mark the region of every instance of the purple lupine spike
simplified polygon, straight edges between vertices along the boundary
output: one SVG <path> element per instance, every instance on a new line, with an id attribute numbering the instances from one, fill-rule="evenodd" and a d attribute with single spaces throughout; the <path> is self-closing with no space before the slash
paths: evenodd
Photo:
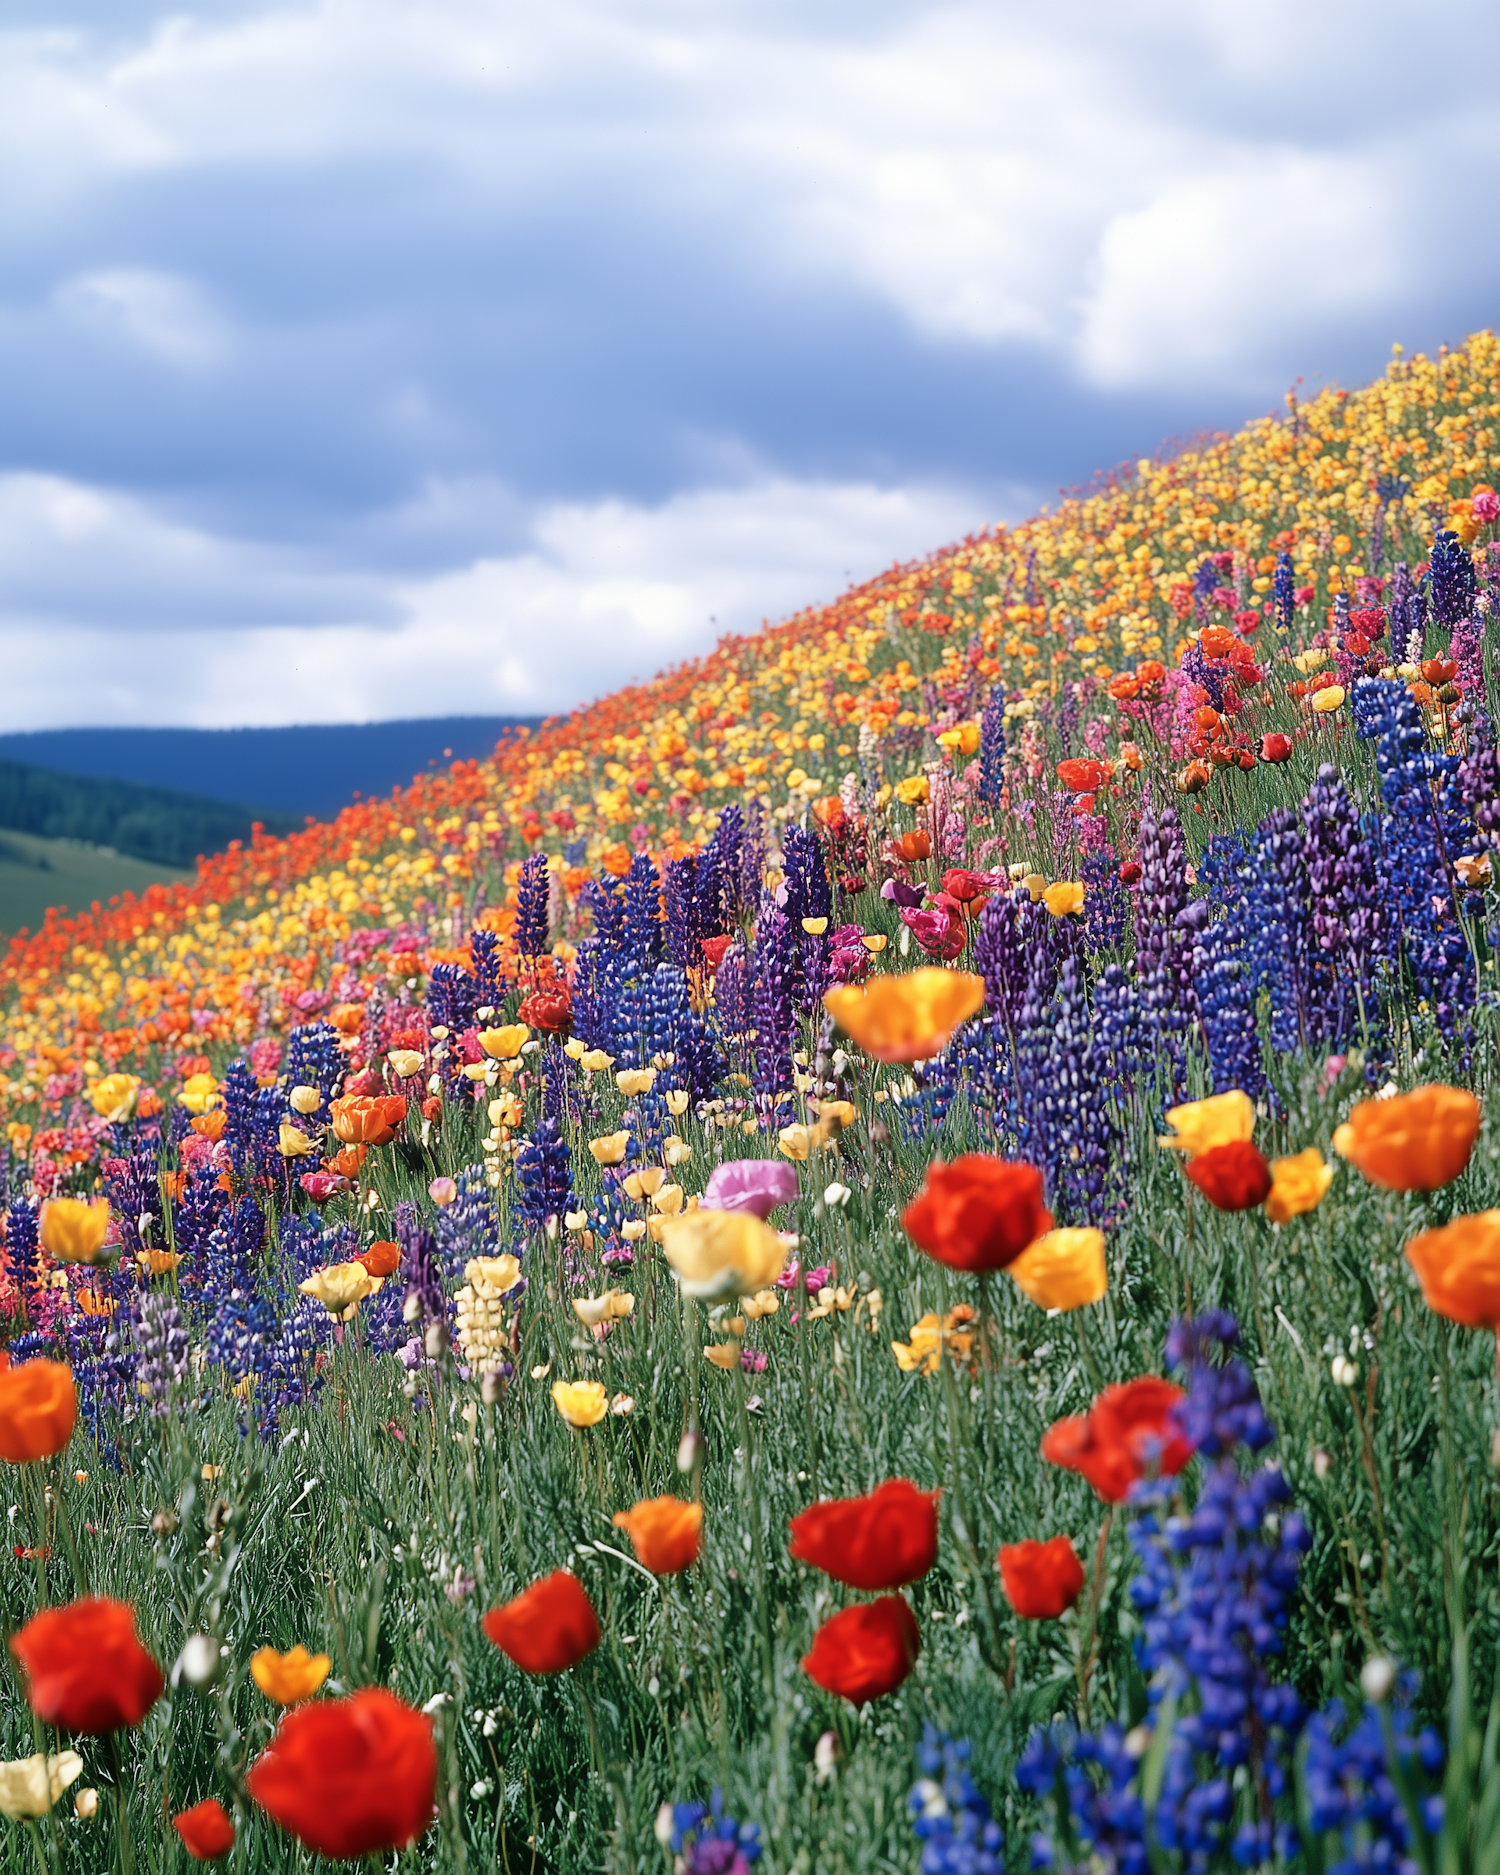
<path id="1" fill-rule="evenodd" d="M 748 974 L 749 959 L 743 940 L 737 937 L 725 953 L 714 979 L 714 1004 L 720 1027 L 725 1037 L 733 1043 L 743 1040 L 751 1026 Z"/>
<path id="2" fill-rule="evenodd" d="M 1432 610 L 1439 623 L 1450 630 L 1472 611 L 1477 592 L 1477 581 L 1471 556 L 1454 531 L 1441 529 L 1436 533 L 1429 563 L 1429 578 Z"/>
<path id="3" fill-rule="evenodd" d="M 1198 1014 L 1192 976 L 1193 928 L 1180 922 L 1189 904 L 1183 837 L 1175 809 L 1168 805 L 1158 816 L 1149 806 L 1143 811 L 1138 836 L 1138 852 L 1141 875 L 1137 890 L 1135 921 L 1136 965 L 1141 987 L 1141 1010 L 1147 1026 L 1173 1068 L 1182 1060 L 1182 1038 Z"/>
<path id="4" fill-rule="evenodd" d="M 1367 1032 L 1378 1019 L 1377 963 L 1384 950 L 1383 915 L 1377 856 L 1363 834 L 1358 817 L 1338 769 L 1326 763 L 1320 767 L 1302 808 L 1303 835 L 1313 936 L 1318 947 L 1333 963 L 1332 978 L 1323 989 L 1333 1016 L 1327 1039 L 1335 1047 L 1352 1039 L 1362 1024 Z"/>
<path id="5" fill-rule="evenodd" d="M 994 684 L 989 691 L 981 717 L 980 730 L 980 777 L 977 791 L 979 798 L 993 806 L 1001 802 L 1005 784 L 1004 766 L 1006 751 L 1006 740 L 1004 722 L 1004 692 L 1002 686 Z"/>
<path id="6" fill-rule="evenodd" d="M 665 931 L 667 955 L 671 963 L 681 970 L 697 968 L 701 960 L 701 937 L 710 934 L 702 927 L 698 881 L 700 862 L 695 856 L 688 856 L 667 864 L 665 889 L 666 907 Z"/>
<path id="7" fill-rule="evenodd" d="M 755 1041 L 753 1078 L 763 1116 L 768 1119 L 777 1095 L 792 1087 L 791 1045 L 795 1030 L 794 990 L 796 974 L 795 942 L 788 918 L 772 905 L 763 910 L 756 926 L 754 1014 Z"/>
<path id="8" fill-rule="evenodd" d="M 549 925 L 549 863 L 546 854 L 538 852 L 531 855 L 523 862 L 518 885 L 515 931 L 516 948 L 523 957 L 534 959 L 543 955 L 548 947 Z"/>
<path id="9" fill-rule="evenodd" d="M 1471 747 L 1460 768 L 1460 785 L 1463 797 L 1475 823 L 1478 845 L 1490 852 L 1500 850 L 1500 752 L 1490 743 Z"/>

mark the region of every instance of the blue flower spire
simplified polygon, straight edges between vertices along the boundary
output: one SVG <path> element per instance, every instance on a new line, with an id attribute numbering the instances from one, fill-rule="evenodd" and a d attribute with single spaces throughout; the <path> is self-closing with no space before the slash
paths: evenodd
<path id="1" fill-rule="evenodd" d="M 919 1875 L 1005 1875 L 1004 1836 L 969 1773 L 970 1742 L 948 1738 L 927 1722 L 916 1755 L 920 1775 L 907 1797 L 914 1833 L 922 1845 Z"/>
<path id="2" fill-rule="evenodd" d="M 980 799 L 996 807 L 1001 801 L 1005 784 L 1004 765 L 1006 750 L 1004 719 L 1004 692 L 1001 686 L 993 685 L 988 693 L 980 721 L 980 774 L 977 792 Z"/>
<path id="3" fill-rule="evenodd" d="M 1285 637 L 1289 637 L 1293 620 L 1295 587 L 1293 563 L 1289 552 L 1283 550 L 1278 555 L 1273 575 L 1272 595 L 1278 631 Z"/>
<path id="4" fill-rule="evenodd" d="M 518 885 L 515 934 L 516 949 L 524 958 L 535 959 L 546 953 L 549 933 L 549 862 L 545 853 L 535 852 L 522 863 Z"/>

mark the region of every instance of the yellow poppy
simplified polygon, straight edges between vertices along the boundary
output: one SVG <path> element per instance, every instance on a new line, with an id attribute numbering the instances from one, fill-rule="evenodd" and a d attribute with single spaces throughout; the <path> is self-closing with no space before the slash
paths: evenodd
<path id="1" fill-rule="evenodd" d="M 267 1645 L 252 1655 L 249 1664 L 252 1677 L 263 1694 L 274 1703 L 283 1706 L 295 1704 L 312 1697 L 323 1685 L 331 1670 L 331 1658 L 325 1654 L 310 1654 L 304 1645 L 298 1644 L 283 1655 Z"/>
<path id="2" fill-rule="evenodd" d="M 108 1229 L 110 1210 L 106 1200 L 91 1203 L 69 1198 L 53 1198 L 43 1204 L 39 1227 L 41 1246 L 56 1261 L 89 1264 L 95 1263 L 104 1247 Z"/>
<path id="3" fill-rule="evenodd" d="M 340 1313 L 356 1305 L 364 1298 L 376 1292 L 380 1284 L 361 1264 L 351 1262 L 328 1266 L 315 1272 L 298 1285 L 299 1291 L 316 1299 L 331 1313 Z"/>
<path id="4" fill-rule="evenodd" d="M 1274 1161 L 1271 1166 L 1272 1188 L 1265 1201 L 1265 1211 L 1273 1223 L 1282 1224 L 1317 1207 L 1330 1187 L 1335 1171 L 1316 1147 L 1309 1147 L 1300 1153 Z"/>
<path id="5" fill-rule="evenodd" d="M 1104 1234 L 1096 1228 L 1059 1228 L 1042 1235 L 1007 1266 L 1009 1275 L 1032 1301 L 1044 1309 L 1068 1311 L 1097 1302 L 1107 1291 Z"/>
<path id="6" fill-rule="evenodd" d="M 487 1057 L 498 1060 L 510 1060 L 519 1056 L 525 1044 L 530 1038 L 530 1029 L 525 1023 L 515 1023 L 481 1031 L 478 1037 L 481 1048 Z"/>
<path id="7" fill-rule="evenodd" d="M 782 1270 L 785 1252 L 777 1233 L 752 1213 L 698 1210 L 661 1220 L 661 1241 L 685 1296 L 716 1300 L 739 1294 L 752 1295 L 766 1287 Z"/>
<path id="8" fill-rule="evenodd" d="M 581 1429 L 593 1426 L 603 1418 L 608 1410 L 608 1400 L 605 1388 L 597 1381 L 568 1382 L 559 1381 L 552 1384 L 551 1395 L 558 1411 L 570 1426 Z"/>
<path id="9" fill-rule="evenodd" d="M 140 1078 L 124 1073 L 114 1073 L 89 1086 L 87 1090 L 88 1099 L 96 1112 L 113 1124 L 128 1119 L 134 1111 L 141 1086 Z"/>
<path id="10" fill-rule="evenodd" d="M 1175 1136 L 1161 1138 L 1158 1143 L 1168 1149 L 1186 1152 L 1192 1158 L 1219 1146 L 1252 1139 L 1255 1122 L 1254 1107 L 1248 1095 L 1238 1089 L 1195 1102 L 1185 1103 L 1167 1111 L 1165 1118 L 1175 1129 Z"/>
<path id="11" fill-rule="evenodd" d="M 199 1073 L 191 1076 L 184 1082 L 178 1097 L 179 1104 L 194 1116 L 201 1116 L 211 1108 L 222 1103 L 222 1097 L 218 1082 L 211 1073 Z"/>

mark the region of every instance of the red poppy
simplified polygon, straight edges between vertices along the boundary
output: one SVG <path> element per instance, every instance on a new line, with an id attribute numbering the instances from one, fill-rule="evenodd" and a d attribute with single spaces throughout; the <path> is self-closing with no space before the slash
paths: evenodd
<path id="1" fill-rule="evenodd" d="M 487 1637 L 516 1664 L 531 1674 L 561 1673 L 576 1664 L 597 1646 L 601 1637 L 597 1615 L 583 1587 L 571 1572 L 560 1569 L 545 1577 L 506 1604 L 489 1611 L 480 1622 Z"/>
<path id="2" fill-rule="evenodd" d="M 1094 792 L 1112 777 L 1113 769 L 1109 764 L 1086 758 L 1074 758 L 1059 763 L 1056 772 L 1065 788 L 1074 794 L 1089 794 Z"/>
<path id="3" fill-rule="evenodd" d="M 227 1854 L 235 1843 L 235 1830 L 233 1822 L 217 1799 L 210 1798 L 173 1817 L 173 1824 L 191 1858 L 201 1861 L 213 1861 Z"/>
<path id="4" fill-rule="evenodd" d="M 569 1028 L 571 1023 L 571 1001 L 567 986 L 562 982 L 535 989 L 523 999 L 518 1012 L 518 1020 L 543 1033 L 559 1033 Z"/>
<path id="5" fill-rule="evenodd" d="M 102 1734 L 138 1724 L 159 1698 L 165 1684 L 160 1668 L 138 1639 L 131 1604 L 97 1596 L 38 1613 L 11 1638 L 10 1647 L 22 1666 L 29 1704 L 43 1721 L 73 1733 Z"/>
<path id="6" fill-rule="evenodd" d="M 818 1568 L 842 1583 L 861 1590 L 894 1589 L 920 1579 L 933 1566 L 937 1551 L 937 1492 L 923 1492 L 905 1478 L 888 1479 L 867 1497 L 829 1500 L 812 1506 L 790 1520 L 790 1556 Z"/>
<path id="7" fill-rule="evenodd" d="M 1026 1162 L 1008 1162 L 983 1154 L 969 1154 L 948 1163 L 929 1166 L 926 1185 L 902 1215 L 903 1228 L 923 1252 L 952 1267 L 976 1272 L 1006 1268 L 1030 1244 L 1053 1228 L 1054 1219 L 1045 1206 L 1042 1173 Z"/>
<path id="8" fill-rule="evenodd" d="M 918 910 L 902 906 L 899 917 L 911 930 L 925 953 L 949 961 L 955 960 L 965 947 L 968 938 L 961 914 L 956 920 L 945 910 Z"/>
<path id="9" fill-rule="evenodd" d="M 733 941 L 733 937 L 726 935 L 702 938 L 701 946 L 706 966 L 710 973 L 716 973 Z"/>
<path id="10" fill-rule="evenodd" d="M 1122 1502 L 1135 1482 L 1148 1475 L 1175 1476 L 1193 1456 L 1194 1445 L 1176 1425 L 1172 1410 L 1185 1396 L 1180 1389 L 1159 1377 L 1145 1376 L 1107 1388 L 1095 1401 L 1088 1415 L 1067 1417 L 1054 1423 L 1042 1439 L 1041 1452 L 1045 1460 L 1083 1475 L 1106 1502 Z"/>
<path id="11" fill-rule="evenodd" d="M 407 1847 L 428 1827 L 434 1816 L 437 1761 L 430 1720 L 382 1688 L 367 1688 L 344 1699 L 320 1701 L 297 1707 L 283 1718 L 268 1747 L 250 1768 L 245 1784 L 255 1802 L 292 1835 L 317 1854 L 344 1860 Z"/>
<path id="12" fill-rule="evenodd" d="M 1272 733 L 1262 737 L 1260 745 L 1260 755 L 1262 760 L 1269 763 L 1278 763 L 1286 761 L 1292 752 L 1292 741 L 1286 734 Z"/>
<path id="13" fill-rule="evenodd" d="M 1250 1210 L 1263 1203 L 1271 1188 L 1272 1176 L 1266 1159 L 1250 1141 L 1238 1140 L 1219 1145 L 1190 1159 L 1184 1169 L 1189 1180 L 1197 1186 L 1217 1209 L 1227 1212 Z"/>
<path id="14" fill-rule="evenodd" d="M 1127 860 L 1120 865 L 1118 875 L 1121 883 L 1128 886 L 1138 883 L 1142 876 L 1142 868 L 1138 862 L 1131 860 Z"/>
<path id="15" fill-rule="evenodd" d="M 894 1691 L 907 1677 L 920 1654 L 920 1632 L 908 1603 L 900 1596 L 892 1595 L 845 1609 L 824 1622 L 815 1635 L 811 1649 L 800 1664 L 815 1684 L 857 1706 Z"/>
<path id="16" fill-rule="evenodd" d="M 967 916 L 976 917 L 993 888 L 988 877 L 970 870 L 953 868 L 944 872 L 941 891 L 960 905 Z"/>
<path id="17" fill-rule="evenodd" d="M 1006 1595 L 1017 1615 L 1025 1619 L 1055 1619 L 1073 1605 L 1084 1587 L 1085 1575 L 1069 1537 L 1061 1534 L 1047 1541 L 1028 1540 L 1001 1548 L 997 1559 Z"/>

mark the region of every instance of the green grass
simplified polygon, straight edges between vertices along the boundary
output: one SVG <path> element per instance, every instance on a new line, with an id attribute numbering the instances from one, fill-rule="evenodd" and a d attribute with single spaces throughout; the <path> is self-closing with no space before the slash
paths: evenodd
<path id="1" fill-rule="evenodd" d="M 1466 1175 L 1427 1202 L 1381 1194 L 1344 1167 L 1322 1209 L 1284 1229 L 1185 1206 L 1180 1169 L 1155 1147 L 1152 1115 L 1131 1111 L 1133 1208 L 1110 1242 L 1110 1295 L 1093 1309 L 1049 1320 L 1000 1276 L 988 1290 L 917 1255 L 896 1220 L 935 1149 L 951 1156 L 981 1137 L 959 1106 L 940 1138 L 851 1143 L 806 1167 L 795 1217 L 805 1256 L 884 1296 L 878 1333 L 843 1316 L 792 1325 L 786 1308 L 748 1333 L 770 1358 L 764 1375 L 722 1374 L 697 1353 L 712 1325 L 678 1299 L 664 1263 L 644 1258 L 631 1278 L 637 1311 L 602 1343 L 580 1333 L 557 1245 L 532 1241 L 516 1379 L 492 1409 L 449 1368 L 424 1410 L 404 1397 L 396 1362 L 365 1357 L 352 1330 L 332 1355 L 316 1409 L 285 1413 L 280 1444 L 259 1446 L 215 1372 L 179 1390 L 165 1419 L 139 1415 L 119 1428 L 119 1470 L 78 1438 L 51 1475 L 79 1536 L 80 1586 L 133 1599 L 148 1643 L 168 1667 L 191 1632 L 211 1631 L 227 1649 L 219 1692 L 171 1691 L 125 1750 L 138 1867 L 186 1869 L 166 1815 L 211 1792 L 230 1802 L 238 1772 L 267 1738 L 274 1715 L 247 1679 L 247 1658 L 261 1643 L 326 1649 L 342 1687 L 378 1682 L 437 1712 L 442 1818 L 400 1869 L 666 1872 L 651 1824 L 659 1804 L 723 1790 L 733 1812 L 762 1826 L 767 1871 L 847 1875 L 917 1866 L 904 1800 L 923 1719 L 975 1740 L 974 1774 L 1005 1824 L 1012 1870 L 1025 1868 L 1032 1814 L 1009 1781 L 1014 1758 L 1034 1724 L 1078 1706 L 1089 1645 L 1079 1608 L 1055 1624 L 1018 1623 L 1000 1596 L 993 1560 L 999 1543 L 1067 1531 L 1089 1561 L 1106 1517 L 1086 1484 L 1038 1459 L 1041 1433 L 1060 1414 L 1083 1410 L 1100 1383 L 1160 1369 L 1165 1325 L 1188 1299 L 1235 1308 L 1293 1492 L 1315 1530 L 1285 1664 L 1311 1702 L 1348 1690 L 1367 1654 L 1388 1651 L 1422 1671 L 1424 1709 L 1441 1709 L 1451 1648 L 1443 1570 L 1454 1505 L 1439 1476 L 1441 1374 L 1450 1386 L 1477 1685 L 1486 1699 L 1500 1637 L 1500 1508 L 1489 1453 L 1497 1406 L 1493 1338 L 1448 1328 L 1423 1307 L 1399 1247 L 1421 1223 L 1500 1203 L 1500 1130 L 1487 1125 Z M 911 1592 L 924 1654 L 904 1688 L 857 1715 L 813 1687 L 798 1666 L 819 1621 L 850 1597 L 786 1555 L 786 1519 L 822 1494 L 860 1493 L 894 1473 L 943 1488 L 940 1562 Z M 561 1680 L 528 1680 L 484 1640 L 478 1616 L 552 1567 L 575 1570 L 600 1610 L 605 1640 L 596 1654 Z M 696 1390 L 704 1431 L 705 1556 L 687 1576 L 659 1585 L 643 1578 L 610 1515 L 642 1496 L 687 1489 L 676 1456 Z M 1143 1716 L 1124 1515 L 1111 1519 L 1089 1715 Z M 888 1344 L 925 1312 L 963 1299 L 993 1310 L 990 1358 L 973 1372 L 930 1378 L 899 1373 Z M 1260 1126 L 1266 1151 L 1323 1145 L 1360 1085 L 1353 1069 L 1327 1093 L 1283 1063 L 1284 1120 Z M 448 1140 L 374 1154 L 383 1205 L 478 1157 L 472 1122 L 457 1121 Z M 555 1378 L 594 1378 L 635 1398 L 634 1412 L 574 1433 L 552 1408 Z M 265 1873 L 314 1867 L 262 1817 L 251 1818 L 234 1868 Z M 78 1823 L 59 1805 L 59 1869 L 109 1866 L 112 1822 Z M 573 1136 L 575 1177 L 598 1183 L 583 1141 L 615 1120 L 621 1101 L 596 1078 Z M 36 1566 L 5 1559 L 5 1617 L 18 1624 L 38 1601 Z M 698 1161 L 771 1143 L 707 1130 L 690 1114 L 679 1124 Z M 40 1512 L 33 1482 L 12 1473 L 12 1542 L 35 1547 Z M 34 1750 L 29 1714 L 7 1690 L 0 1754 Z M 64 1600 L 76 1585 L 53 1526 L 47 1594 Z M 31 1846 L 13 1829 L 0 1839 L 0 1869 L 35 1870 Z M 830 1729 L 840 1740 L 839 1769 L 820 1784 L 813 1749 Z M 1353 1353 L 1362 1379 L 1352 1394 L 1330 1378 L 1332 1353 Z M 108 1793 L 108 1754 L 87 1742 L 85 1781 Z M 825 1209 L 819 1194 L 836 1174 L 855 1190 L 847 1208 Z M 456 1574 L 476 1579 L 471 1595 L 449 1594 Z M 603 1755 L 593 1764 L 586 1698 Z"/>
<path id="2" fill-rule="evenodd" d="M 138 893 L 153 882 L 167 883 L 190 876 L 181 869 L 128 857 L 110 849 L 69 839 L 50 839 L 0 828 L 0 933 L 12 934 L 23 928 L 38 929 L 48 908 L 85 909 L 96 899 L 102 903 L 127 890 Z"/>

